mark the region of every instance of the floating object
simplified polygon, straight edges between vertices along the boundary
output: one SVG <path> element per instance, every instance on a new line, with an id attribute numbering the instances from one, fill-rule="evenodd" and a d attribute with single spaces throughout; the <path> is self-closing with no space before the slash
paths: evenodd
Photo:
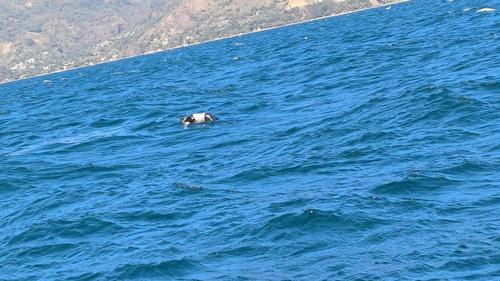
<path id="1" fill-rule="evenodd" d="M 186 184 L 184 183 L 180 183 L 176 182 L 172 184 L 174 187 L 188 191 L 199 191 L 205 189 L 202 186 Z"/>
<path id="2" fill-rule="evenodd" d="M 482 8 L 476 11 L 479 12 L 492 12 L 496 11 L 496 9 L 490 8 Z"/>
<path id="3" fill-rule="evenodd" d="M 389 6 L 385 9 L 388 10 L 389 10 L 393 7 L 391 6 Z"/>
<path id="4" fill-rule="evenodd" d="M 183 117 L 181 117 L 181 123 L 186 127 L 191 124 L 195 124 L 208 123 L 215 122 L 216 118 L 213 114 L 205 112 L 203 113 L 196 113 Z"/>

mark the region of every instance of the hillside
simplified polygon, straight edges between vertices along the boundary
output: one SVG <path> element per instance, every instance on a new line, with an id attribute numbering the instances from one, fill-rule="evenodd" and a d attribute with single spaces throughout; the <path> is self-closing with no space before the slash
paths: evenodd
<path id="1" fill-rule="evenodd" d="M 88 65 L 199 42 L 222 37 L 349 11 L 381 5 L 385 2 L 399 2 L 395 0 L 390 1 L 378 0 L 258 0 L 254 1 L 240 0 L 94 0 L 13 0 L 0 2 L 0 82 L 8 81 L 71 68 L 79 66 Z"/>

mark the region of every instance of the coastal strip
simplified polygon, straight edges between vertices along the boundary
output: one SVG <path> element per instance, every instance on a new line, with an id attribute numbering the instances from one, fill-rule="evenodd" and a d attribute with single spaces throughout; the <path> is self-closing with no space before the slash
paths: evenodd
<path id="1" fill-rule="evenodd" d="M 234 38 L 240 37 L 251 34 L 269 31 L 275 29 L 284 28 L 296 25 L 318 21 L 341 16 L 348 15 L 374 9 L 382 8 L 404 3 L 411 1 L 409 0 L 401 0 L 375 6 L 339 13 L 318 17 L 290 23 L 258 29 L 246 32 L 238 33 L 230 35 L 188 44 L 183 44 L 165 49 L 150 51 L 139 54 L 112 59 L 100 62 L 90 63 L 66 69 L 62 69 L 21 78 L 4 81 L 0 81 L 0 85 L 46 76 L 58 73 L 63 73 L 69 71 L 80 69 L 88 67 L 120 61 L 164 52 L 168 52 L 180 49 L 219 41 Z"/>

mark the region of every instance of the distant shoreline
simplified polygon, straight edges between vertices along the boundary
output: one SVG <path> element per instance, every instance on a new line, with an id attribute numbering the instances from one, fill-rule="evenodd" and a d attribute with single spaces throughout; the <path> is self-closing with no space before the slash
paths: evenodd
<path id="1" fill-rule="evenodd" d="M 12 80 L 10 81 L 0 82 L 0 86 L 2 85 L 30 79 L 48 76 L 53 74 L 60 73 L 103 64 L 111 63 L 119 61 L 143 56 L 172 51 L 183 48 L 229 39 L 243 36 L 251 34 L 258 33 L 281 28 L 312 22 L 322 20 L 339 16 L 347 15 L 364 11 L 374 9 L 381 8 L 404 3 L 412 1 L 410 0 L 400 0 L 398 1 L 384 4 L 373 7 L 364 8 L 356 10 L 335 14 L 320 17 L 286 24 L 282 25 L 264 28 L 257 30 L 249 31 L 208 40 L 185 45 L 181 45 L 169 48 L 162 50 L 151 51 L 140 54 L 99 62 L 89 64 L 70 68 L 61 70 L 58 70 L 47 73 L 38 74 L 33 76 Z"/>

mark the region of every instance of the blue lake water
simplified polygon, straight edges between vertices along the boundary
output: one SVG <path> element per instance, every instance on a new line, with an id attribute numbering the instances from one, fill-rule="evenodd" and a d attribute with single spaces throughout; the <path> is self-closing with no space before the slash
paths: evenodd
<path id="1" fill-rule="evenodd" d="M 424 0 L 328 19 L 22 81 L 0 85 L 0 280 L 460 280 L 497 280 L 500 275 L 500 22 L 498 1 L 430 1 Z M 183 128 L 178 119 L 181 115 L 207 110 L 220 118 L 217 123 Z M 483 7 L 497 8 L 495 12 L 477 13 Z"/>

